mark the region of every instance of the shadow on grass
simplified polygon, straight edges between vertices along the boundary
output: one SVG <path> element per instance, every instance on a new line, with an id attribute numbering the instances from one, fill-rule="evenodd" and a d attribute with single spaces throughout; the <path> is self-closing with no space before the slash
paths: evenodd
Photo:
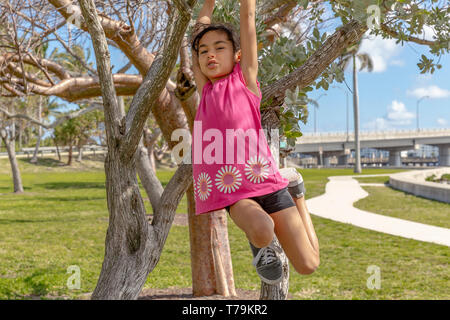
<path id="1" fill-rule="evenodd" d="M 105 189 L 106 187 L 104 182 L 47 182 L 49 183 L 37 184 L 35 185 L 43 188 L 51 190 L 68 189 L 90 189 L 94 188 L 99 189 Z"/>
<path id="2" fill-rule="evenodd" d="M 25 278 L 24 278 L 23 282 L 29 287 L 33 290 L 32 291 L 31 295 L 37 295 L 39 296 L 48 294 L 49 288 L 48 284 L 41 280 L 37 280 L 36 278 L 43 276 L 48 276 L 48 270 L 37 270 L 31 275 Z"/>
<path id="3" fill-rule="evenodd" d="M 14 188 L 11 182 L 11 187 L 0 187 L 0 193 L 10 194 L 13 195 L 14 193 Z M 28 191 L 32 189 L 31 187 L 23 186 L 24 191 Z M 19 193 L 16 195 L 23 195 L 23 193 Z"/>
<path id="4" fill-rule="evenodd" d="M 95 197 L 75 196 L 70 196 L 66 197 L 33 197 L 33 201 L 34 200 L 46 202 L 44 201 L 49 201 L 55 202 L 53 201 L 60 202 L 67 202 L 74 201 L 72 202 L 89 201 L 97 201 L 101 200 L 106 202 L 106 197 Z"/>
<path id="5" fill-rule="evenodd" d="M 68 165 L 66 163 L 55 159 L 49 158 L 38 158 L 36 163 L 32 163 L 30 162 L 32 158 L 31 157 L 29 158 L 18 158 L 20 162 L 26 163 L 30 165 L 48 167 L 57 167 L 64 166 Z"/>

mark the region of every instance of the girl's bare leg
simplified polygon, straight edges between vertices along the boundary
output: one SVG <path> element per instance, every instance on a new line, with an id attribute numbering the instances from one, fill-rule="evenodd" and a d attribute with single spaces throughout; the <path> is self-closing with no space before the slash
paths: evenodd
<path id="1" fill-rule="evenodd" d="M 315 232 L 313 224 L 308 210 L 306 204 L 305 198 L 303 195 L 302 197 L 296 198 L 297 197 L 292 197 L 296 205 L 298 211 L 301 217 L 303 222 L 309 239 L 313 247 L 317 253 L 318 255 L 319 251 L 319 242 Z"/>
<path id="2" fill-rule="evenodd" d="M 244 231 L 248 239 L 255 247 L 260 248 L 268 246 L 273 239 L 274 233 L 274 222 L 264 209 L 255 201 L 251 199 L 241 199 L 230 207 L 230 216 L 234 222 L 240 229 Z"/>
<path id="3" fill-rule="evenodd" d="M 308 227 L 313 230 L 312 223 L 310 227 L 306 216 L 306 223 L 305 223 L 299 210 L 293 206 L 273 213 L 269 216 L 273 219 L 275 226 L 275 233 L 287 257 L 297 272 L 301 274 L 311 274 L 316 270 L 320 263 L 317 237 L 311 235 L 313 241 L 310 240 L 310 236 L 307 231 Z M 301 210 L 305 216 L 303 207 L 300 201 Z"/>

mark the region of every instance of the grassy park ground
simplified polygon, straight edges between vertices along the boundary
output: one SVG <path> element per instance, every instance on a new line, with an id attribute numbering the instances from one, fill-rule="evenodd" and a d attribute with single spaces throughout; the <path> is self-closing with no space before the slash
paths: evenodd
<path id="1" fill-rule="evenodd" d="M 86 160 L 82 164 L 74 162 L 74 167 L 61 166 L 56 160 L 47 159 L 35 165 L 29 164 L 26 159 L 19 160 L 25 192 L 19 195 L 14 195 L 7 159 L 0 159 L 0 299 L 59 298 L 80 298 L 85 294 L 93 291 L 100 272 L 104 254 L 104 243 L 108 222 L 103 165 L 102 161 Z M 449 247 L 384 234 L 312 216 L 321 247 L 321 264 L 313 275 L 304 276 L 297 274 L 291 269 L 289 291 L 293 299 L 449 299 Z M 147 280 L 144 288 L 187 288 L 191 286 L 188 226 L 173 225 L 159 263 Z M 229 235 L 236 289 L 259 290 L 260 282 L 251 264 L 251 254 L 244 234 L 229 219 Z M 449 216 L 430 214 L 430 207 L 419 206 L 405 195 L 394 196 L 385 202 L 386 195 L 377 195 L 378 189 L 366 189 L 378 199 L 367 204 L 376 213 L 388 206 L 400 206 L 407 211 L 414 206 L 417 210 L 416 215 L 429 216 L 427 223 L 435 225 L 448 225 Z M 307 198 L 319 195 L 324 192 L 328 175 L 353 175 L 352 169 L 308 169 L 302 171 L 307 190 Z M 71 274 L 66 270 L 73 265 L 79 266 L 81 273 L 81 289 L 68 289 L 67 281 Z M 380 267 L 381 289 L 368 289 L 367 282 L 371 274 L 366 272 L 369 266 Z M 174 174 L 173 170 L 158 170 L 157 174 L 164 186 Z M 391 173 L 393 170 L 364 169 L 363 174 Z M 180 203 L 176 213 L 186 214 L 186 196 Z M 146 200 L 149 213 L 151 208 Z"/>

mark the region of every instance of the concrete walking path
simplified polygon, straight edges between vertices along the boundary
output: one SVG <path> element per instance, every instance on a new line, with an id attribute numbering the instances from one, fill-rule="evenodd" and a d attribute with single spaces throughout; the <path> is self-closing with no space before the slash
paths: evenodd
<path id="1" fill-rule="evenodd" d="M 368 193 L 362 189 L 359 183 L 352 177 L 369 177 L 367 176 L 337 176 L 329 177 L 329 181 L 326 185 L 326 190 L 324 194 L 306 201 L 310 213 L 318 216 L 372 230 L 421 241 L 429 242 L 443 245 L 450 246 L 450 229 L 415 222 L 387 216 L 361 210 L 353 207 L 353 203 L 368 196 Z M 381 174 L 369 176 L 388 176 Z"/>

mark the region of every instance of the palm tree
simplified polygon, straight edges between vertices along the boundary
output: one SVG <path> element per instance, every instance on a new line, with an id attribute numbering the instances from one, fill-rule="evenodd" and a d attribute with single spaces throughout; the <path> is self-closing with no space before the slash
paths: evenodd
<path id="1" fill-rule="evenodd" d="M 359 42 L 345 50 L 341 57 L 340 67 L 344 70 L 351 61 L 353 64 L 353 106 L 354 110 L 355 152 L 355 162 L 354 173 L 361 173 L 360 143 L 359 136 L 359 106 L 358 85 L 356 63 L 356 58 L 358 58 L 361 64 L 359 71 L 366 69 L 370 72 L 374 71 L 373 70 L 373 62 L 369 54 L 365 53 L 358 53 L 361 44 L 361 40 Z"/>

